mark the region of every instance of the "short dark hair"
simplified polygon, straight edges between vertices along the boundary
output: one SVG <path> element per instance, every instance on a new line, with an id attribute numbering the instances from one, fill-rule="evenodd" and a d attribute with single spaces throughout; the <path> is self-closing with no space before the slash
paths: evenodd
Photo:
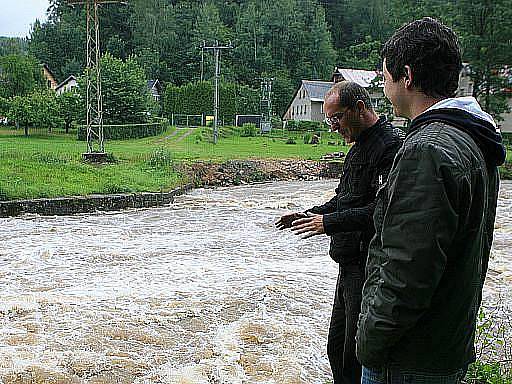
<path id="1" fill-rule="evenodd" d="M 435 19 L 428 17 L 414 21 L 399 28 L 385 44 L 382 51 L 382 56 L 386 61 L 386 67 L 395 82 L 406 75 L 405 66 L 409 65 L 413 74 L 413 85 L 427 95 L 435 98 L 446 97 L 454 97 L 458 88 L 459 74 L 462 68 L 461 52 L 457 36 L 452 30 Z"/>
<path id="2" fill-rule="evenodd" d="M 339 98 L 339 105 L 342 107 L 347 107 L 352 108 L 356 107 L 357 101 L 360 100 L 364 102 L 366 109 L 373 110 L 373 107 L 371 101 L 370 96 L 366 89 L 357 83 L 349 81 L 342 81 L 335 84 L 326 94 L 326 98 L 334 94 L 337 94 Z"/>

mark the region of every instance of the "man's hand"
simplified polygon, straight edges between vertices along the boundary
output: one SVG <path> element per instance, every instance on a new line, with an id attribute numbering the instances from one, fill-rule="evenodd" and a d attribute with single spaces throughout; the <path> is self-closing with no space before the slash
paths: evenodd
<path id="1" fill-rule="evenodd" d="M 298 219 L 302 218 L 306 218 L 308 216 L 304 213 L 300 212 L 295 212 L 297 213 L 286 214 L 288 215 L 283 215 L 275 224 L 278 229 L 281 230 L 292 227 L 292 222 Z"/>
<path id="2" fill-rule="evenodd" d="M 323 222 L 323 215 L 308 213 L 307 217 L 298 219 L 292 222 L 292 229 L 297 235 L 306 234 L 301 238 L 307 239 L 313 236 L 323 234 L 325 233 Z"/>

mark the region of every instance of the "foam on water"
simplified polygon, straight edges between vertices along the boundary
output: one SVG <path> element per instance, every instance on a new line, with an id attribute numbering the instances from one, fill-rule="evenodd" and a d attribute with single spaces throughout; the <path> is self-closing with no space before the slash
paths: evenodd
<path id="1" fill-rule="evenodd" d="M 0 282 L 2 289 L 0 308 L 0 379 L 4 384 L 17 382 L 98 383 L 163 383 L 218 384 L 249 383 L 281 384 L 324 383 L 331 377 L 325 349 L 332 299 L 338 270 L 327 254 L 329 241 L 325 236 L 302 240 L 288 231 L 278 232 L 273 224 L 283 212 L 301 210 L 330 199 L 337 182 L 331 181 L 314 182 L 287 182 L 228 188 L 196 190 L 180 198 L 170 207 L 67 217 L 39 217 L 34 215 L 0 220 Z M 510 302 L 511 256 L 509 249 L 512 227 L 512 185 L 504 183 L 500 195 L 495 242 L 485 294 L 486 303 L 491 303 L 499 295 L 507 295 Z"/>

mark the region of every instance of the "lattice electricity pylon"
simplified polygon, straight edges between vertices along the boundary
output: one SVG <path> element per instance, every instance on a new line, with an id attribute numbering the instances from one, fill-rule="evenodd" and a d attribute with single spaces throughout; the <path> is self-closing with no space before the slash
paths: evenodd
<path id="1" fill-rule="evenodd" d="M 261 119 L 260 128 L 262 132 L 270 132 L 272 125 L 271 121 L 272 115 L 272 84 L 275 78 L 260 78 L 261 81 L 260 86 L 260 101 Z"/>
<path id="2" fill-rule="evenodd" d="M 103 106 L 101 84 L 101 68 L 100 61 L 101 57 L 100 44 L 99 25 L 98 8 L 100 4 L 106 4 L 119 3 L 126 4 L 126 1 L 104 0 L 67 0 L 67 4 L 74 5 L 81 4 L 85 6 L 86 12 L 86 47 L 87 63 L 85 72 L 86 74 L 86 115 L 87 145 L 88 151 L 84 156 L 95 154 L 104 154 L 103 117 Z"/>

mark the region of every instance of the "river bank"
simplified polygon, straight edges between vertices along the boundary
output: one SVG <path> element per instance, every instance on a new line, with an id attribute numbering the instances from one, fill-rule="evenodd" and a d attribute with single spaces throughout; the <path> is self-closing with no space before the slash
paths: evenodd
<path id="1" fill-rule="evenodd" d="M 168 205 L 173 202 L 175 197 L 186 192 L 195 187 L 233 186 L 268 181 L 313 180 L 339 177 L 342 163 L 338 162 L 327 162 L 303 160 L 230 160 L 225 162 L 219 163 L 200 161 L 181 164 L 177 169 L 182 181 L 180 186 L 169 191 L 138 193 L 122 193 L 51 198 L 4 201 L 0 201 L 0 217 L 8 217 L 31 213 L 45 216 L 66 215 L 99 211 L 116 211 L 129 208 L 145 208 Z"/>

